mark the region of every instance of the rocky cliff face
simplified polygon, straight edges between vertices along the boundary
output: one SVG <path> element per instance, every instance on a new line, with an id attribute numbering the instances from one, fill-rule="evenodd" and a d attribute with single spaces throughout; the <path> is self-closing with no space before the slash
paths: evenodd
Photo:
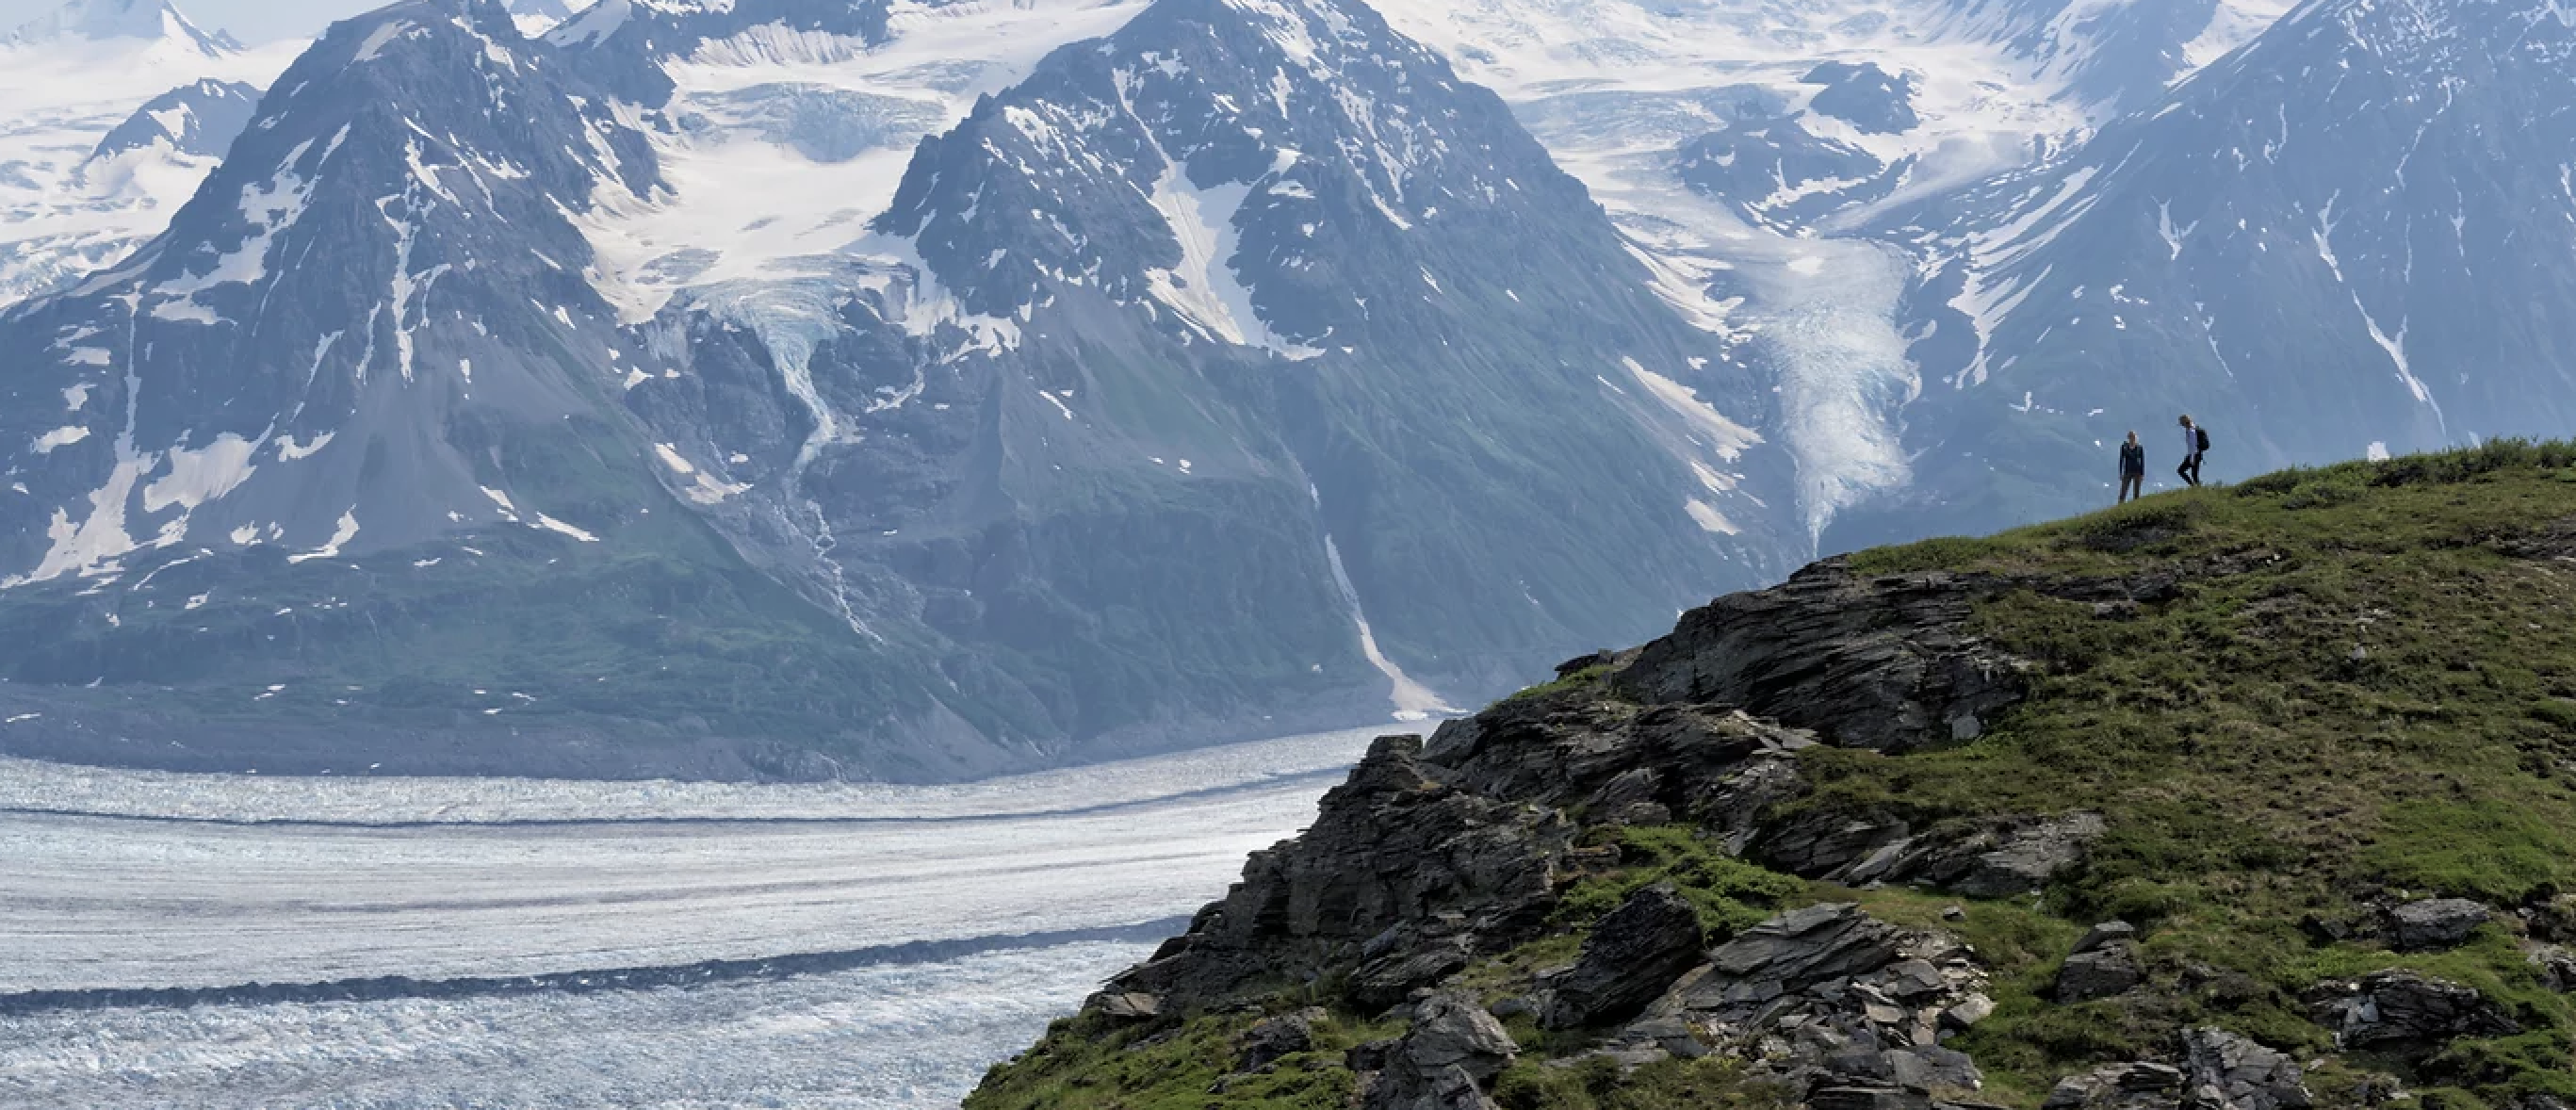
<path id="1" fill-rule="evenodd" d="M 1717 600 L 1644 649 L 1569 660 L 1558 679 L 1420 737 L 1381 739 L 1302 835 L 1251 857 L 1241 882 L 1027 1055 L 996 1070 L 970 1108 L 1109 1105 L 1204 1090 L 1205 1105 L 1490 1108 L 1777 1104 L 1853 1109 L 2004 1105 L 2152 1110 L 2376 1105 L 2390 1090 L 2448 1087 L 2535 1109 L 2571 1080 L 2564 1039 L 2576 1009 L 2558 994 L 2562 901 L 2541 874 L 2452 869 L 2522 833 L 2473 833 L 2384 792 L 2424 776 L 2448 784 L 2444 813 L 2535 803 L 2552 823 L 2568 811 L 2544 764 L 2492 775 L 2468 770 L 2498 752 L 2559 750 L 2557 727 L 2530 727 L 2518 697 L 2453 691 L 2459 730 L 2430 729 L 2410 755 L 2326 755 L 2302 746 L 2351 726 L 2339 713 L 2269 701 L 2283 688 L 2318 698 L 2389 696 L 2408 681 L 2374 664 L 2514 626 L 2523 659 L 2555 690 L 2576 691 L 2576 656 L 2515 613 L 2576 600 L 2540 560 L 2566 531 L 2576 452 L 2506 450 L 2292 476 L 1985 541 L 1949 541 L 1816 564 L 1777 588 Z M 2313 604 L 2370 581 L 2370 644 L 2355 647 Z M 2333 520 L 2422 513 L 2365 554 L 2329 538 Z M 2522 601 L 2460 608 L 2459 589 L 2498 589 Z"/>
<path id="2" fill-rule="evenodd" d="M 159 239 L 117 267 L 0 318 L 16 454 L 0 604 L 80 648 L 18 673 L 29 753 L 82 755 L 85 735 L 177 729 L 215 703 L 258 714 L 309 690 L 311 720 L 443 735 L 440 759 L 363 747 L 335 760 L 455 770 L 740 768 L 757 748 L 819 773 L 944 776 L 1433 710 L 1501 690 L 1571 647 L 1632 637 L 1716 583 L 1747 585 L 1787 569 L 1790 464 L 1750 429 L 1766 392 L 1650 288 L 1650 271 L 1501 103 L 1356 2 L 1068 4 L 1022 9 L 806 1 L 603 3 L 531 40 L 512 11 L 486 0 L 412 0 L 339 25 L 275 85 L 219 170 Z M 470 598 L 446 573 L 621 603 L 537 626 L 526 608 L 463 604 L 433 617 L 391 596 L 353 597 L 340 576 L 365 564 L 422 571 L 390 592 Z M 664 716 L 634 723 L 698 753 L 619 763 L 592 743 L 628 685 L 655 685 Z M 783 651 L 814 666 L 776 668 L 767 698 L 657 677 Z M 320 770 L 301 743 L 264 758 L 246 735 L 202 748 L 189 765 Z M 362 667 L 324 645 L 391 622 L 393 646 Z M 172 668 L 171 637 L 233 642 L 222 664 Z M 711 588 L 635 589 L 608 565 L 648 565 Z M 191 688 L 202 704 L 150 698 L 135 683 Z"/>

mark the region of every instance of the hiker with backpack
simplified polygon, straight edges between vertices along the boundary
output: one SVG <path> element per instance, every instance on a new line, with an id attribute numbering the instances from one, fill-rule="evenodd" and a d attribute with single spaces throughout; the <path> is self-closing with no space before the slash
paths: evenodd
<path id="1" fill-rule="evenodd" d="M 2178 476 L 2187 482 L 2189 486 L 2196 488 L 2202 484 L 2200 475 L 2203 456 L 2210 444 L 2206 430 L 2196 425 L 2192 417 L 2186 414 L 2179 418 L 2185 445 L 2185 456 L 2177 471 Z"/>
<path id="2" fill-rule="evenodd" d="M 2124 504 L 2133 498 L 2143 496 L 2143 482 L 2146 470 L 2145 452 L 2136 432 L 2131 429 L 2120 448 L 2119 463 L 2120 492 L 2118 503 Z"/>

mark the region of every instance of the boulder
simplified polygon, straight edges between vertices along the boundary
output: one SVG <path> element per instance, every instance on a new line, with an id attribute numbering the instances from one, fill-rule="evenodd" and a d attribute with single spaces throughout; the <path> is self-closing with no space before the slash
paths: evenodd
<path id="1" fill-rule="evenodd" d="M 1374 1110 L 1499 1110 L 1498 1106 L 1487 1096 L 1474 1076 L 1462 1068 L 1452 1065 L 1424 1078 L 1413 1087 L 1410 1096 L 1390 1101 L 1380 1101 L 1377 1092 L 1389 1089 L 1387 1077 L 1382 1076 L 1377 1084 L 1371 1086 L 1369 1100 L 1364 1104 Z"/>
<path id="2" fill-rule="evenodd" d="M 1446 992 L 1432 994 L 1417 1006 L 1410 1030 L 1399 1042 L 1399 1057 L 1426 1071 L 1450 1067 L 1460 1067 L 1483 1083 L 1507 1068 L 1519 1047 L 1502 1025 L 1464 993 Z"/>
<path id="3" fill-rule="evenodd" d="M 1827 1077 L 1822 1082 L 1828 1085 L 1865 1088 L 1891 1086 L 1919 1094 L 1940 1090 L 1973 1089 L 1981 1084 L 1983 1077 L 1966 1054 L 1934 1045 L 1881 1049 L 1858 1045 L 1826 1054 L 1815 1066 Z"/>
<path id="4" fill-rule="evenodd" d="M 1864 881 L 1877 876 L 1854 876 L 1852 871 L 1877 861 L 1890 847 L 1900 851 L 1909 844 L 1907 823 L 1898 818 L 1875 813 L 1849 814 L 1815 810 L 1789 818 L 1758 836 L 1752 849 L 1757 857 L 1772 867 L 1801 877 Z"/>
<path id="5" fill-rule="evenodd" d="M 2335 1030 L 2338 1043 L 2347 1048 L 2382 1048 L 2400 1052 L 2429 1049 L 2460 1036 L 2499 1036 L 2520 1032 L 2520 1026 L 2505 1009 L 2472 988 L 2401 969 L 2375 972 L 2354 983 L 2333 984 L 2311 996 L 2319 1023 Z"/>
<path id="6" fill-rule="evenodd" d="M 2288 1056 L 2246 1038 L 2215 1028 L 2187 1029 L 2183 1037 L 2186 1101 L 2192 1110 L 2304 1110 L 2313 1103 L 2298 1064 Z"/>
<path id="7" fill-rule="evenodd" d="M 2397 907 L 2390 912 L 2390 939 L 2394 947 L 2404 951 L 2446 950 L 2462 944 L 2493 915 L 2482 903 L 2460 898 L 2445 898 L 2412 902 Z"/>
<path id="8" fill-rule="evenodd" d="M 2061 870 L 2081 860 L 2091 844 L 2107 831 L 2104 821 L 2098 814 L 2076 813 L 2041 821 L 2009 834 L 1997 848 L 1978 855 L 1962 876 L 1945 884 L 1949 889 L 1971 897 L 1998 898 L 2038 892 Z"/>
<path id="9" fill-rule="evenodd" d="M 1483 1089 L 1512 1062 L 1519 1049 L 1502 1025 L 1465 993 L 1437 991 L 1417 1004 L 1409 1032 L 1383 1055 L 1382 1068 L 1368 1085 L 1362 1104 L 1366 1110 L 1489 1110 L 1493 1105 Z"/>
<path id="10" fill-rule="evenodd" d="M 1320 1008 L 1309 1008 L 1292 1013 L 1268 1018 L 1248 1030 L 1241 1039 L 1235 1069 L 1238 1073 L 1255 1071 L 1287 1056 L 1312 1050 L 1315 1044 L 1314 1027 L 1327 1019 L 1327 1012 Z"/>
<path id="11" fill-rule="evenodd" d="M 1992 1015 L 1997 1006 L 1992 999 L 1982 994 L 1973 994 L 1941 1013 L 1941 1022 L 1945 1027 L 1962 1030 L 1972 1027 Z"/>
<path id="12" fill-rule="evenodd" d="M 2184 1072 L 2171 1066 L 2153 1063 L 2113 1064 L 2061 1080 L 2042 1104 L 2042 1110 L 2175 1110 L 2181 1105 L 2185 1080 Z"/>
<path id="13" fill-rule="evenodd" d="M 1371 1074 L 1383 1071 L 1401 1043 L 1400 1039 L 1388 1038 L 1359 1043 L 1346 1050 L 1344 1056 L 1344 1064 L 1347 1069 L 1357 1074 Z"/>
<path id="14" fill-rule="evenodd" d="M 2119 941 L 2110 947 L 2077 953 L 2066 960 L 2056 980 L 2056 1000 L 2062 1003 L 2077 1003 L 2121 994 L 2141 984 L 2146 978 L 2137 961 L 2133 945 Z"/>
<path id="15" fill-rule="evenodd" d="M 1868 916 L 1855 904 L 1821 904 L 1784 914 L 1758 925 L 1709 954 L 1709 975 L 1695 987 L 1690 1003 L 1692 1009 L 1720 1009 L 1737 1002 L 1760 1001 L 1887 966 L 1895 961 L 1902 936 L 1895 928 Z"/>
<path id="16" fill-rule="evenodd" d="M 1410 999 L 1414 991 L 1435 985 L 1471 963 L 1471 951 L 1467 938 L 1453 936 L 1414 940 L 1410 930 L 1400 930 L 1405 939 L 1391 950 L 1367 960 L 1352 971 L 1344 990 L 1353 1004 L 1365 1013 L 1378 1013 Z"/>
<path id="17" fill-rule="evenodd" d="M 2527 959 L 2540 973 L 2543 981 L 2553 990 L 2562 993 L 2576 992 L 2576 953 L 2558 945 L 2535 945 L 2527 954 Z"/>
<path id="18" fill-rule="evenodd" d="M 2114 920 L 2094 925 L 2073 947 L 2070 954 L 2080 954 L 2099 950 L 2114 944 L 2123 944 L 2136 940 L 2137 929 L 2127 922 Z"/>
<path id="19" fill-rule="evenodd" d="M 2576 895 L 2557 894 L 2531 908 L 2527 920 L 2527 927 L 2531 935 L 2539 940 L 2563 944 L 2576 943 Z"/>
<path id="20" fill-rule="evenodd" d="M 1552 999 L 1543 1020 L 1550 1028 L 1569 1028 L 1618 1022 L 1634 1016 L 1702 958 L 1703 932 L 1695 906 L 1668 882 L 1640 888 L 1598 922 L 1586 940 L 1577 966 L 1551 983 Z"/>
<path id="21" fill-rule="evenodd" d="M 1154 995 L 1137 992 L 1113 992 L 1103 991 L 1092 996 L 1086 1001 L 1085 1010 L 1116 1020 L 1127 1021 L 1150 1020 L 1160 1015 L 1160 1000 Z"/>

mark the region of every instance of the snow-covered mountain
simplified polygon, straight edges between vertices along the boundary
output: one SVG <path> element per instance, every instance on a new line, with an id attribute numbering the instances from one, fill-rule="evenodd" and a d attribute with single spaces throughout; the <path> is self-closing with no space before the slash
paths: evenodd
<path id="1" fill-rule="evenodd" d="M 1397 25 L 1460 60 L 1463 75 L 1499 90 L 1560 163 L 1581 178 L 1657 272 L 1659 290 L 1780 390 L 1775 436 L 1797 460 L 1800 519 L 1819 536 L 1844 508 L 1913 486 L 1901 412 L 1921 388 L 1899 317 L 1915 254 L 1869 227 L 1878 216 L 2041 161 L 2253 35 L 2288 6 L 2284 0 L 1820 0 L 1758 5 L 1649 3 L 1644 0 L 1437 0 L 1386 6 Z"/>
<path id="2" fill-rule="evenodd" d="M 160 152 L 187 158 L 220 160 L 255 114 L 262 89 L 243 83 L 206 79 L 174 89 L 145 103 L 136 113 L 102 138 L 82 168 L 82 176 L 138 152 Z"/>
<path id="3" fill-rule="evenodd" d="M 79 0 L 0 38 L 0 160 L 0 306 L 61 286 L 82 273 L 112 263 L 160 232 L 218 162 L 247 112 L 246 103 L 300 52 L 302 43 L 282 43 L 247 51 L 219 32 L 204 32 L 165 0 Z"/>
<path id="4" fill-rule="evenodd" d="M 1816 0 L 1756 6 L 1557 0 L 606 0 L 576 12 L 495 0 L 409 0 L 334 27 L 262 97 L 221 166 L 148 247 L 0 317 L 0 443 L 15 447 L 0 502 L 0 624 L 2 709 L 44 714 L 0 740 L 97 758 L 96 735 L 188 734 L 202 766 L 439 746 L 449 765 L 700 774 L 948 776 L 1387 713 L 1413 717 L 1510 688 L 1568 653 L 1658 628 L 1677 607 L 1852 541 L 1985 528 L 2086 503 L 2107 423 L 2186 406 L 2222 429 L 2221 470 L 2549 427 L 2567 394 L 2550 369 L 2558 334 L 2529 292 L 2560 288 L 2567 210 L 2555 55 L 2572 22 L 2544 0 L 2314 2 L 2283 22 L 2282 0 Z M 222 130 L 237 90 L 197 85 L 84 149 L 181 155 Z"/>
<path id="5" fill-rule="evenodd" d="M 2107 446 L 2135 427 L 2165 467 L 2179 452 L 2176 415 L 2188 411 L 2213 428 L 2212 476 L 2258 472 L 2285 464 L 2418 451 L 2506 435 L 2563 436 L 2576 421 L 2575 334 L 2562 307 L 2576 291 L 2576 201 L 2562 168 L 2576 160 L 2576 133 L 2566 119 L 2576 14 L 2549 0 L 2335 0 L 2312 4 L 2148 110 L 2111 125 L 2086 146 L 1903 219 L 1894 234 L 1926 243 L 1927 277 L 1911 298 L 1912 355 L 1925 371 L 1924 399 L 1905 416 L 1919 481 L 1854 525 L 1849 543 L 1934 529 L 1963 532 L 2052 515 L 2095 501 L 2110 483 Z"/>
<path id="6" fill-rule="evenodd" d="M 571 18 L 576 10 L 564 0 L 510 0 L 509 7 L 515 22 L 523 33 L 532 37 L 543 34 Z"/>
<path id="7" fill-rule="evenodd" d="M 713 749 L 700 773 L 805 772 L 854 756 L 876 773 L 945 774 L 1377 711 L 1416 715 L 1510 686 L 1575 648 L 1656 624 L 1710 588 L 1775 575 L 1789 564 L 1787 463 L 1755 433 L 1766 395 L 1651 288 L 1651 272 L 1498 101 L 1356 3 L 1167 0 L 1154 4 L 603 3 L 532 42 L 496 3 L 414 0 L 338 26 L 282 77 L 226 161 L 159 240 L 113 270 L 0 318 L 0 348 L 20 353 L 0 434 L 20 441 L 1 599 L 78 649 L 18 661 L 21 679 L 173 682 L 164 644 L 214 636 L 233 652 L 181 668 L 212 697 L 345 737 L 352 721 L 435 729 L 444 744 L 584 743 L 615 721 L 633 749 Z M 167 711 L 67 693 L 43 710 L 76 729 Z M 628 718 L 646 704 L 676 706 L 641 736 Z M 445 681 L 399 662 L 436 653 Z M 345 651 L 355 635 L 397 657 Z"/>
<path id="8" fill-rule="evenodd" d="M 0 46 L 57 46 L 71 40 L 108 41 L 129 40 L 170 44 L 190 49 L 212 59 L 242 51 L 242 44 L 220 31 L 210 33 L 193 24 L 170 0 L 69 0 L 63 7 L 20 26 L 0 40 Z"/>

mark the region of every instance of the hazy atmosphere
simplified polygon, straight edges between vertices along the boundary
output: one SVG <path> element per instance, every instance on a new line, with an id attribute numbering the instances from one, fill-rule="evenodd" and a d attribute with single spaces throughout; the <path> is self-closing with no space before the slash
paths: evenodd
<path id="1" fill-rule="evenodd" d="M 207 28 L 226 30 L 244 42 L 253 45 L 286 38 L 311 37 L 331 22 L 383 6 L 363 0 L 199 0 L 184 7 L 189 17 Z M 59 0 L 0 0 L 0 28 L 13 27 L 60 7 Z"/>
<path id="2" fill-rule="evenodd" d="M 0 1109 L 598 1107 L 982 1110 L 2572 1110 L 2576 1101 L 2576 28 L 2567 0 L 610 0 L 0 1 Z"/>

